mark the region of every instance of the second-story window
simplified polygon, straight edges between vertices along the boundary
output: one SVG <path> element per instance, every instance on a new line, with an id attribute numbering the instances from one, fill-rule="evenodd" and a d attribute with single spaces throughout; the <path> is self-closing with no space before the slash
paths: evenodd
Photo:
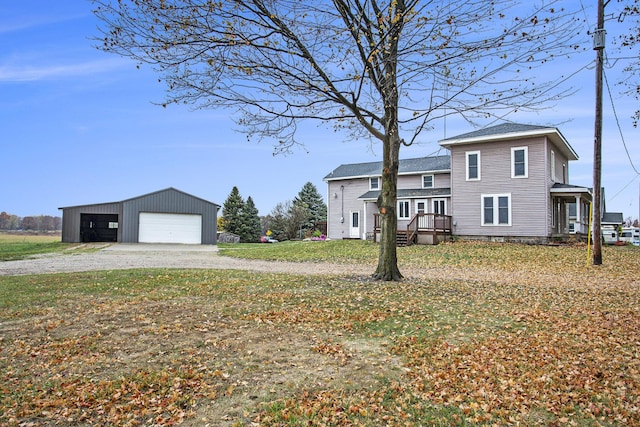
<path id="1" fill-rule="evenodd" d="M 422 188 L 433 188 L 434 184 L 434 176 L 432 175 L 423 175 L 422 178 Z"/>
<path id="2" fill-rule="evenodd" d="M 468 181 L 475 180 L 480 180 L 480 151 L 473 151 L 471 152 L 466 152 L 466 178 Z"/>
<path id="3" fill-rule="evenodd" d="M 511 178 L 528 178 L 528 147 L 515 147 L 511 149 Z"/>
<path id="4" fill-rule="evenodd" d="M 371 177 L 370 180 L 370 190 L 379 190 L 380 188 L 380 178 L 378 177 Z"/>

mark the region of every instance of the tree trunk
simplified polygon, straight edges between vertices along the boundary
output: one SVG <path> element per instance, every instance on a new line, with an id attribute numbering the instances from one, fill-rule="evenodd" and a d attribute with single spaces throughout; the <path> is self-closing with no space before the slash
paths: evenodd
<path id="1" fill-rule="evenodd" d="M 397 181 L 399 162 L 399 154 L 400 142 L 397 134 L 383 143 L 383 162 L 381 196 L 378 199 L 378 207 L 381 219 L 381 235 L 378 265 L 373 277 L 379 280 L 392 281 L 400 280 L 403 277 L 398 268 L 397 263 L 397 215 L 396 211 L 397 189 Z"/>

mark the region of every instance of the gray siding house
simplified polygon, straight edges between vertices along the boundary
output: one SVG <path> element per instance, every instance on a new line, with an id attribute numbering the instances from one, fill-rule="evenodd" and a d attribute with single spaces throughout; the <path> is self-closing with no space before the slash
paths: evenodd
<path id="1" fill-rule="evenodd" d="M 378 230 L 376 217 L 378 213 L 377 200 L 380 194 L 382 162 L 369 162 L 371 163 L 343 164 L 323 178 L 328 183 L 328 214 L 327 229 L 328 237 L 332 239 L 375 239 Z M 403 231 L 417 214 L 437 213 L 445 215 L 451 208 L 450 171 L 450 156 L 435 156 L 402 160 L 399 165 L 397 206 L 398 218 L 398 228 Z"/>
<path id="2" fill-rule="evenodd" d="M 569 161 L 577 160 L 578 156 L 558 129 L 538 126 L 506 123 L 440 141 L 440 145 L 450 150 L 451 163 L 452 210 L 454 214 L 454 234 L 468 237 L 513 240 L 543 241 L 570 234 L 570 206 L 575 203 L 576 213 L 572 232 L 586 234 L 588 227 L 588 207 L 591 200 L 591 191 L 587 188 L 569 185 Z"/>
<path id="3" fill-rule="evenodd" d="M 436 243 L 451 235 L 484 240 L 545 242 L 557 238 L 567 237 L 571 233 L 586 234 L 588 227 L 588 207 L 591 200 L 591 189 L 569 184 L 569 161 L 577 160 L 578 156 L 558 129 L 540 126 L 506 123 L 439 141 L 440 145 L 449 151 L 450 155 L 401 160 L 398 182 L 398 234 L 408 234 L 409 243 Z M 324 178 L 328 185 L 328 238 L 376 238 L 379 230 L 376 201 L 380 193 L 381 162 L 341 165 Z"/>
<path id="4" fill-rule="evenodd" d="M 217 212 L 221 206 L 183 192 L 174 188 L 166 189 L 117 202 L 58 208 L 62 210 L 62 242 L 102 242 L 212 244 L 217 244 Z"/>

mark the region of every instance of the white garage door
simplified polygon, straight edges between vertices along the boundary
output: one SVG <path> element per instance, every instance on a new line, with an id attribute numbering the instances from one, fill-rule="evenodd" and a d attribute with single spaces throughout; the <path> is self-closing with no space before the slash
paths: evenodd
<path id="1" fill-rule="evenodd" d="M 195 244 L 201 244 L 202 226 L 202 215 L 180 214 L 154 213 L 149 213 L 141 212 L 139 218 L 139 236 L 138 241 L 141 243 L 172 243 Z"/>

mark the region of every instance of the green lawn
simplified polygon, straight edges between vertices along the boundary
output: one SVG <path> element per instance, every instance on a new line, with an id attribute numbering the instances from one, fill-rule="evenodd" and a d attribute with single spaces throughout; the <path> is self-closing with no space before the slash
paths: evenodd
<path id="1" fill-rule="evenodd" d="M 426 272 L 425 276 L 396 283 L 373 282 L 364 277 L 312 276 L 217 270 L 133 270 L 9 277 L 0 275 L 0 426 L 101 425 L 273 426 L 570 425 L 591 426 L 640 425 L 640 250 L 632 247 L 604 247 L 604 266 L 586 266 L 586 246 L 554 247 L 460 242 L 446 245 L 399 248 L 401 269 Z M 282 260 L 374 264 L 378 246 L 365 242 L 295 242 L 266 245 L 220 245 L 223 255 Z"/>
<path id="2" fill-rule="evenodd" d="M 49 253 L 61 251 L 69 247 L 71 245 L 61 242 L 59 235 L 14 234 L 0 233 L 0 261 L 14 260 L 27 258 L 34 255 Z"/>

